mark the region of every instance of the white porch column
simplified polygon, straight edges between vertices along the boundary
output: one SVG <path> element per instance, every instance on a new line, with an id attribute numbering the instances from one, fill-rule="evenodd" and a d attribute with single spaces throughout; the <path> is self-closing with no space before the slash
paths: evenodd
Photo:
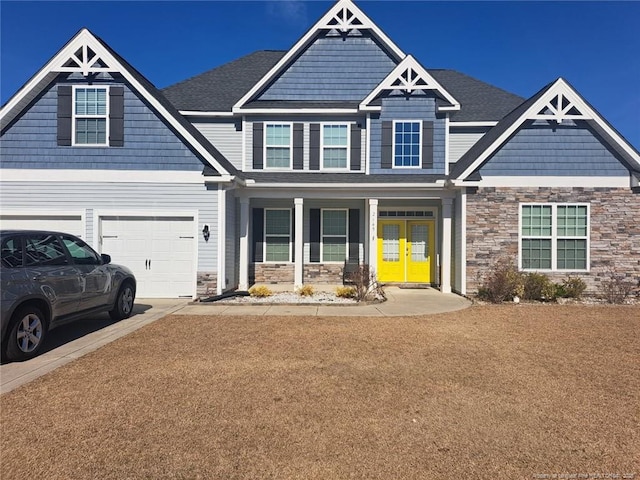
<path id="1" fill-rule="evenodd" d="M 377 247 L 378 244 L 377 239 L 377 229 L 378 207 L 378 199 L 374 199 L 370 198 L 369 201 L 369 241 L 368 247 L 369 257 L 368 261 L 370 270 L 375 272 L 377 279 L 377 260 L 378 256 Z"/>
<path id="2" fill-rule="evenodd" d="M 294 213 L 295 229 L 294 250 L 295 254 L 294 273 L 294 288 L 300 288 L 303 284 L 304 243 L 303 236 L 303 198 L 294 198 L 294 205 L 295 208 Z"/>
<path id="3" fill-rule="evenodd" d="M 249 232 L 249 198 L 240 198 L 240 228 L 239 251 L 239 275 L 238 290 L 248 290 L 249 274 L 249 240 L 248 236 Z"/>
<path id="4" fill-rule="evenodd" d="M 440 257 L 441 273 L 441 293 L 451 293 L 451 259 L 452 237 L 452 227 L 453 199 L 447 198 L 442 198 L 442 249 Z"/>

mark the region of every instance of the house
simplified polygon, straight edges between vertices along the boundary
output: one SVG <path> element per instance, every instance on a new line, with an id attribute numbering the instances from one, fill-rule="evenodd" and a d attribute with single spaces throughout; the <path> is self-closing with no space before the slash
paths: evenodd
<path id="1" fill-rule="evenodd" d="M 1 108 L 1 221 L 3 226 L 36 226 L 70 231 L 133 270 L 139 282 L 138 297 L 203 296 L 260 283 L 281 283 L 293 286 L 341 283 L 344 264 L 367 263 L 383 283 L 433 284 L 443 292 L 474 293 L 498 256 L 510 255 L 522 270 L 545 272 L 556 281 L 570 275 L 583 278 L 592 293 L 611 272 L 631 278 L 640 278 L 640 154 L 565 79 L 557 78 L 527 100 L 455 71 L 425 68 L 418 59 L 404 52 L 351 0 L 339 0 L 287 51 L 258 51 L 160 91 L 102 40 L 83 28 Z"/>

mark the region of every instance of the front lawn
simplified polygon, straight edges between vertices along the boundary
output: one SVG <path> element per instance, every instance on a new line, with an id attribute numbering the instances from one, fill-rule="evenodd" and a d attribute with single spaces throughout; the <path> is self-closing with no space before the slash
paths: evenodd
<path id="1" fill-rule="evenodd" d="M 396 479 L 528 479 L 567 475 L 633 475 L 640 479 L 640 306 L 481 305 L 449 314 L 402 318 L 334 318 L 169 316 L 1 397 L 1 479 L 95 479 L 324 479 L 363 478 Z"/>

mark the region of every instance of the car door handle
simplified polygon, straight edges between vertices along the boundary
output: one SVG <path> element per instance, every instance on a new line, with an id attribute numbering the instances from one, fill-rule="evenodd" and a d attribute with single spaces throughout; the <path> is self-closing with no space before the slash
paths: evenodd
<path id="1" fill-rule="evenodd" d="M 42 281 L 44 280 L 44 276 L 42 275 L 37 275 L 32 278 L 33 281 Z"/>

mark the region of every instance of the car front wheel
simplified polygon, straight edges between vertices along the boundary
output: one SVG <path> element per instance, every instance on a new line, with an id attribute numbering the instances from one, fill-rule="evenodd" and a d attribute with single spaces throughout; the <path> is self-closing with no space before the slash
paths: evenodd
<path id="1" fill-rule="evenodd" d="M 109 314 L 113 320 L 121 320 L 129 317 L 132 313 L 135 295 L 135 292 L 132 285 L 128 282 L 121 286 L 116 298 L 115 306 L 109 313 Z"/>
<path id="2" fill-rule="evenodd" d="M 6 355 L 7 359 L 14 361 L 26 360 L 36 356 L 40 351 L 43 345 L 47 331 L 46 320 L 42 312 L 38 308 L 30 306 L 20 307 L 14 314 L 7 342 Z"/>

